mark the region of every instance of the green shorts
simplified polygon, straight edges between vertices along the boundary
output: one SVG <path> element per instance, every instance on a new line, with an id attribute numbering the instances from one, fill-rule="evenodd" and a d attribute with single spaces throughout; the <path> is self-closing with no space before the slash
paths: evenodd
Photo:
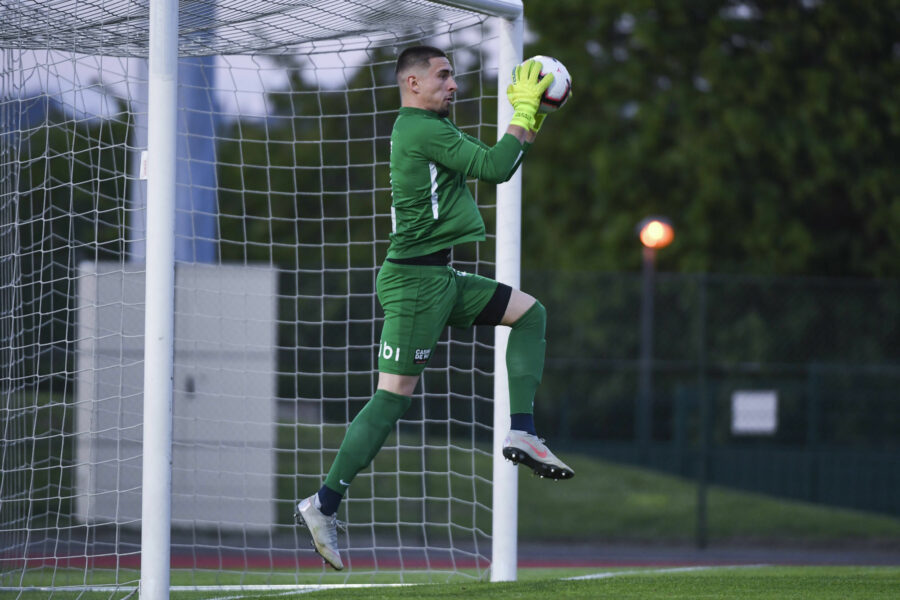
<path id="1" fill-rule="evenodd" d="M 417 375 L 421 374 L 432 355 L 445 326 L 470 327 L 494 295 L 499 282 L 485 277 L 456 270 L 447 265 L 431 266 L 398 264 L 385 261 L 377 277 L 376 291 L 385 315 L 378 355 L 378 367 L 380 372 L 404 375 Z"/>

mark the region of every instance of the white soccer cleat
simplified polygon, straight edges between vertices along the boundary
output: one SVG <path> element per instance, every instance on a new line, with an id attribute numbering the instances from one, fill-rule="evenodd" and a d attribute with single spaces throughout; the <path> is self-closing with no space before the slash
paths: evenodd
<path id="1" fill-rule="evenodd" d="M 546 446 L 543 439 L 523 431 L 515 430 L 510 430 L 504 442 L 502 452 L 504 457 L 516 464 L 521 463 L 531 468 L 539 476 L 557 480 L 562 479 L 568 479 L 574 477 L 574 471 L 554 455 Z"/>
<path id="2" fill-rule="evenodd" d="M 343 524 L 337 520 L 336 515 L 326 516 L 315 506 L 315 495 L 314 495 L 299 502 L 294 516 L 297 524 L 304 526 L 309 530 L 312 537 L 312 541 L 316 551 L 326 562 L 336 570 L 343 570 L 343 564 L 337 546 L 337 528 L 344 529 Z"/>

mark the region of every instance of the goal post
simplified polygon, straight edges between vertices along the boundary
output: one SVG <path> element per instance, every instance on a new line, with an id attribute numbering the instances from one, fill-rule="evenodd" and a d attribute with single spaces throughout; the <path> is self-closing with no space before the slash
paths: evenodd
<path id="1" fill-rule="evenodd" d="M 146 232 L 146 262 L 143 403 L 140 595 L 141 600 L 163 600 L 169 597 L 171 560 L 174 364 L 176 181 L 179 30 L 179 0 L 149 0 L 148 72 L 148 117 Z"/>
<path id="2" fill-rule="evenodd" d="M 510 428 L 510 402 L 505 358 L 509 332 L 508 328 L 495 328 L 493 441 L 492 558 L 491 581 L 515 581 L 517 568 L 518 489 L 518 469 L 502 459 L 502 449 L 505 436 Z M 520 286 L 521 252 L 521 169 L 509 181 L 497 187 L 497 209 L 496 278 L 517 290 Z M 513 67 L 522 61 L 523 20 L 520 14 L 517 18 L 499 21 L 500 33 L 498 43 L 498 90 L 505 90 L 512 78 Z M 512 108 L 508 103 L 500 101 L 498 105 L 497 124 L 507 123 L 512 117 Z"/>
<path id="3" fill-rule="evenodd" d="M 410 408 L 370 468 L 359 475 L 340 511 L 350 526 L 340 540 L 348 569 L 339 575 L 323 569 L 291 518 L 294 502 L 318 489 L 349 422 L 374 391 L 381 317 L 373 285 L 390 233 L 389 136 L 399 103 L 392 67 L 401 48 L 426 42 L 448 50 L 461 89 L 452 116 L 461 129 L 481 139 L 499 138 L 512 113 L 503 93 L 522 54 L 522 0 L 402 0 L 286 2 L 137 0 L 92 5 L 76 0 L 12 0 L 0 16 L 0 329 L 2 440 L 0 479 L 0 594 L 38 589 L 140 590 L 142 598 L 164 597 L 175 588 L 369 581 L 376 575 L 404 582 L 463 576 L 505 581 L 516 578 L 517 471 L 499 453 L 509 422 L 504 328 L 446 332 Z M 454 265 L 519 287 L 521 174 L 498 186 L 469 182 L 488 227 L 488 240 L 454 250 Z M 212 262 L 179 254 L 186 241 L 216 255 Z M 204 64 L 188 79 L 177 74 L 201 58 Z M 214 222 L 214 234 L 193 225 Z M 201 195 L 214 203 L 181 202 Z M 194 129 L 192 119 L 212 124 Z"/>

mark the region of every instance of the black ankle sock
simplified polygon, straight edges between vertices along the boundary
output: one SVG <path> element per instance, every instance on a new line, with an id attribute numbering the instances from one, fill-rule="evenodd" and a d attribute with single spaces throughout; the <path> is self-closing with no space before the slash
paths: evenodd
<path id="1" fill-rule="evenodd" d="M 342 499 L 341 494 L 323 485 L 318 492 L 318 495 L 321 506 L 320 510 L 324 515 L 329 516 L 335 514 Z"/>
<path id="2" fill-rule="evenodd" d="M 516 413 L 510 415 L 511 421 L 511 429 L 515 430 L 524 431 L 535 436 L 536 433 L 533 416 L 533 414 L 527 413 Z"/>

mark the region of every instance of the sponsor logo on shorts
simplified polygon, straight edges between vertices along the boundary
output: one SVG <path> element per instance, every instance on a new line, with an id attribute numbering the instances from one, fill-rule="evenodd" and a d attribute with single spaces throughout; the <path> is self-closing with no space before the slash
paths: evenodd
<path id="1" fill-rule="evenodd" d="M 416 349 L 414 353 L 414 364 L 425 364 L 429 359 L 431 355 L 431 351 L 430 347 L 425 349 Z"/>
<path id="2" fill-rule="evenodd" d="M 399 363 L 400 353 L 400 346 L 393 347 L 389 345 L 383 341 L 381 341 L 379 349 L 378 358 L 383 358 L 387 360 L 392 360 Z"/>

